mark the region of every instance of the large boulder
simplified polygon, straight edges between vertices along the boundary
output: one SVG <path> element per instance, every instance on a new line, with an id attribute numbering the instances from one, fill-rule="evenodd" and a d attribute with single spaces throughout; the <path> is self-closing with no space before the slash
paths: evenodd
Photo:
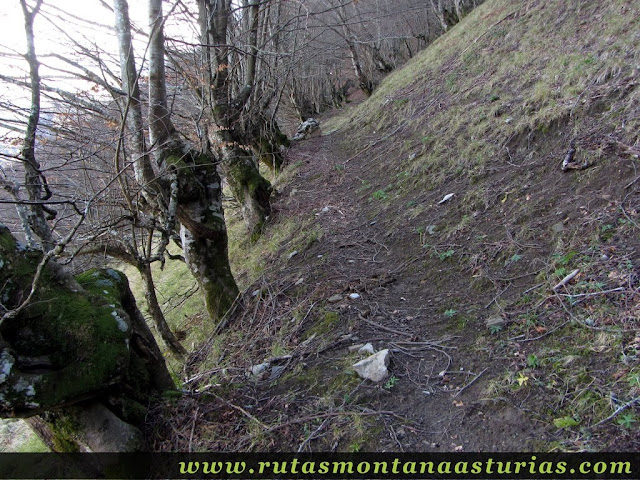
<path id="1" fill-rule="evenodd" d="M 297 141 L 305 139 L 309 135 L 319 129 L 319 123 L 316 119 L 312 118 L 308 118 L 308 119 L 301 123 L 299 125 L 295 135 L 292 138 L 292 140 Z"/>
<path id="2" fill-rule="evenodd" d="M 69 406 L 84 404 L 93 400 L 108 404 L 113 414 L 127 423 L 137 424 L 143 419 L 150 396 L 174 387 L 161 354 L 143 318 L 138 310 L 125 275 L 113 269 L 95 269 L 76 276 L 75 283 L 61 278 L 60 269 L 44 268 L 28 305 L 13 316 L 5 314 L 16 310 L 29 295 L 43 253 L 23 248 L 5 227 L 0 225 L 0 312 L 5 317 L 0 325 L 0 417 L 25 417 L 41 416 L 46 419 L 50 412 L 71 411 Z"/>

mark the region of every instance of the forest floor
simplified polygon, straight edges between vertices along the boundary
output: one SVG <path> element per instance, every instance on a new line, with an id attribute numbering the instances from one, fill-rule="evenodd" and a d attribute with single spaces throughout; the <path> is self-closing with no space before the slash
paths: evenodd
<path id="1" fill-rule="evenodd" d="M 530 227 L 540 229 L 526 241 L 514 239 L 502 209 L 487 209 L 479 223 L 486 231 L 497 231 L 497 240 L 454 230 L 448 237 L 436 232 L 455 200 L 439 203 L 448 190 L 415 193 L 397 186 L 377 188 L 372 163 L 388 156 L 389 143 L 370 143 L 363 149 L 353 144 L 350 130 L 343 128 L 298 142 L 290 149 L 265 237 L 252 248 L 264 256 L 260 277 L 248 286 L 238 308 L 233 311 L 225 328 L 194 352 L 184 373 L 188 394 L 163 406 L 150 434 L 159 450 L 386 451 L 532 451 L 596 449 L 637 449 L 634 401 L 603 424 L 599 423 L 637 393 L 638 303 L 638 239 L 613 217 L 600 223 L 616 226 L 598 242 L 577 242 L 566 255 L 548 254 L 549 239 L 542 233 L 558 222 L 555 214 Z M 351 366 L 364 357 L 348 347 L 368 343 L 391 352 L 389 376 L 378 384 L 358 377 Z M 583 280 L 598 284 L 598 294 L 570 297 L 567 289 L 551 289 L 576 265 Z M 562 185 L 545 185 L 547 195 L 563 196 Z M 596 320 L 583 321 L 583 312 L 590 312 Z M 505 192 L 505 185 L 495 183 L 495 192 Z M 420 204 L 419 217 L 411 212 Z"/>

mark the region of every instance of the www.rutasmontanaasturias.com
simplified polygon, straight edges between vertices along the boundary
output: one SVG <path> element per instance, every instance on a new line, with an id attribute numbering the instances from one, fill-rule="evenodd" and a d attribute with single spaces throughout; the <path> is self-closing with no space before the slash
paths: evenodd
<path id="1" fill-rule="evenodd" d="M 568 462 L 538 461 L 535 455 L 528 461 L 496 461 L 490 458 L 480 461 L 450 461 L 432 462 L 404 461 L 397 459 L 390 461 L 301 461 L 295 458 L 289 461 L 259 461 L 254 464 L 242 461 L 179 462 L 179 470 L 181 475 L 214 474 L 243 475 L 241 474 L 274 476 L 279 475 L 365 475 L 369 474 L 396 475 L 422 475 L 426 474 L 453 475 L 467 474 L 476 475 L 507 475 L 511 474 L 554 475 L 575 474 L 579 475 L 604 474 L 617 474 L 632 475 L 631 462 L 617 461 L 607 462 L 603 461 L 597 462 L 582 461 L 572 465 Z"/>

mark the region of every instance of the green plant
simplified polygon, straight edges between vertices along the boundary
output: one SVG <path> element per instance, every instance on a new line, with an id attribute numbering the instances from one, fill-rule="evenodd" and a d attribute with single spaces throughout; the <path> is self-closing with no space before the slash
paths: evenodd
<path id="1" fill-rule="evenodd" d="M 558 418 L 553 420 L 554 425 L 558 428 L 563 429 L 567 429 L 576 426 L 580 424 L 580 420 L 577 419 L 571 416 L 566 416 Z"/>
<path id="2" fill-rule="evenodd" d="M 534 354 L 529 354 L 527 358 L 527 365 L 531 368 L 538 368 L 540 364 L 538 357 Z"/>
<path id="3" fill-rule="evenodd" d="M 519 387 L 525 386 L 528 384 L 529 378 L 530 377 L 526 376 L 523 372 L 518 372 L 518 377 L 516 378 L 516 382 L 517 382 Z"/>
<path id="4" fill-rule="evenodd" d="M 352 442 L 348 447 L 348 451 L 352 453 L 357 453 L 361 451 L 362 446 L 360 442 Z"/>
<path id="5" fill-rule="evenodd" d="M 372 198 L 378 200 L 384 200 L 388 199 L 388 195 L 385 191 L 384 189 L 381 189 L 376 191 L 372 194 Z"/>
<path id="6" fill-rule="evenodd" d="M 372 187 L 371 183 L 367 180 L 361 180 L 361 184 L 357 191 L 358 193 L 369 189 Z"/>
<path id="7" fill-rule="evenodd" d="M 630 387 L 640 387 L 640 373 L 633 373 L 628 376 L 627 381 Z"/>
<path id="8" fill-rule="evenodd" d="M 628 430 L 632 428 L 634 423 L 637 423 L 637 420 L 635 414 L 631 412 L 627 412 L 619 417 L 616 422 L 624 428 Z"/>
<path id="9" fill-rule="evenodd" d="M 438 254 L 438 258 L 442 261 L 444 261 L 449 258 L 453 256 L 455 254 L 455 250 L 451 249 L 450 249 L 446 251 Z"/>
<path id="10" fill-rule="evenodd" d="M 506 261 L 505 262 L 505 266 L 507 266 L 513 263 L 517 263 L 519 261 L 523 258 L 523 256 L 519 254 L 515 254 Z"/>
<path id="11" fill-rule="evenodd" d="M 615 232 L 615 229 L 613 225 L 609 224 L 605 224 L 600 227 L 600 237 L 603 241 L 607 241 L 614 237 Z"/>
<path id="12" fill-rule="evenodd" d="M 449 309 L 444 312 L 444 316 L 447 318 L 452 318 L 458 313 L 456 309 Z"/>
<path id="13" fill-rule="evenodd" d="M 384 385 L 384 388 L 388 390 L 389 390 L 395 386 L 399 380 L 397 377 L 393 376 L 391 376 L 386 382 Z"/>
<path id="14" fill-rule="evenodd" d="M 489 330 L 491 334 L 496 334 L 503 330 L 503 327 L 500 325 L 492 325 Z"/>

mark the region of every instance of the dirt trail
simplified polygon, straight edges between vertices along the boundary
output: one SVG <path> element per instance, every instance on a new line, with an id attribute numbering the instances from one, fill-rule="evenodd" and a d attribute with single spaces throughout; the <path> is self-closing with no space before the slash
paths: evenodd
<path id="1" fill-rule="evenodd" d="M 340 313 L 342 325 L 352 325 L 350 333 L 357 337 L 357 343 L 372 342 L 377 349 L 391 348 L 391 380 L 386 387 L 367 385 L 372 409 L 389 412 L 410 421 L 393 423 L 382 419 L 386 432 L 380 435 L 378 444 L 368 445 L 376 450 L 435 451 L 521 451 L 533 448 L 530 442 L 545 439 L 544 428 L 532 421 L 524 411 L 504 400 L 482 399 L 489 380 L 498 372 L 503 372 L 512 359 L 493 357 L 490 349 L 480 354 L 478 348 L 470 349 L 485 332 L 476 325 L 456 325 L 456 320 L 446 315 L 448 298 L 466 296 L 457 285 L 441 285 L 438 279 L 442 271 L 424 271 L 421 266 L 425 253 L 414 231 L 389 229 L 389 213 L 377 213 L 370 192 L 363 192 L 371 174 L 368 170 L 368 154 L 347 159 L 339 146 L 346 140 L 337 134 L 319 135 L 296 144 L 289 153 L 288 164 L 298 166 L 296 179 L 282 192 L 283 199 L 277 206 L 283 216 L 314 215 L 324 234 L 320 241 L 294 258 L 291 263 L 300 277 L 319 280 L 317 284 L 325 299 L 336 294 L 344 294 L 345 300 L 331 307 Z M 325 362 L 342 354 L 340 350 L 318 356 L 317 362 Z M 345 297 L 352 292 L 362 296 L 354 301 Z"/>

